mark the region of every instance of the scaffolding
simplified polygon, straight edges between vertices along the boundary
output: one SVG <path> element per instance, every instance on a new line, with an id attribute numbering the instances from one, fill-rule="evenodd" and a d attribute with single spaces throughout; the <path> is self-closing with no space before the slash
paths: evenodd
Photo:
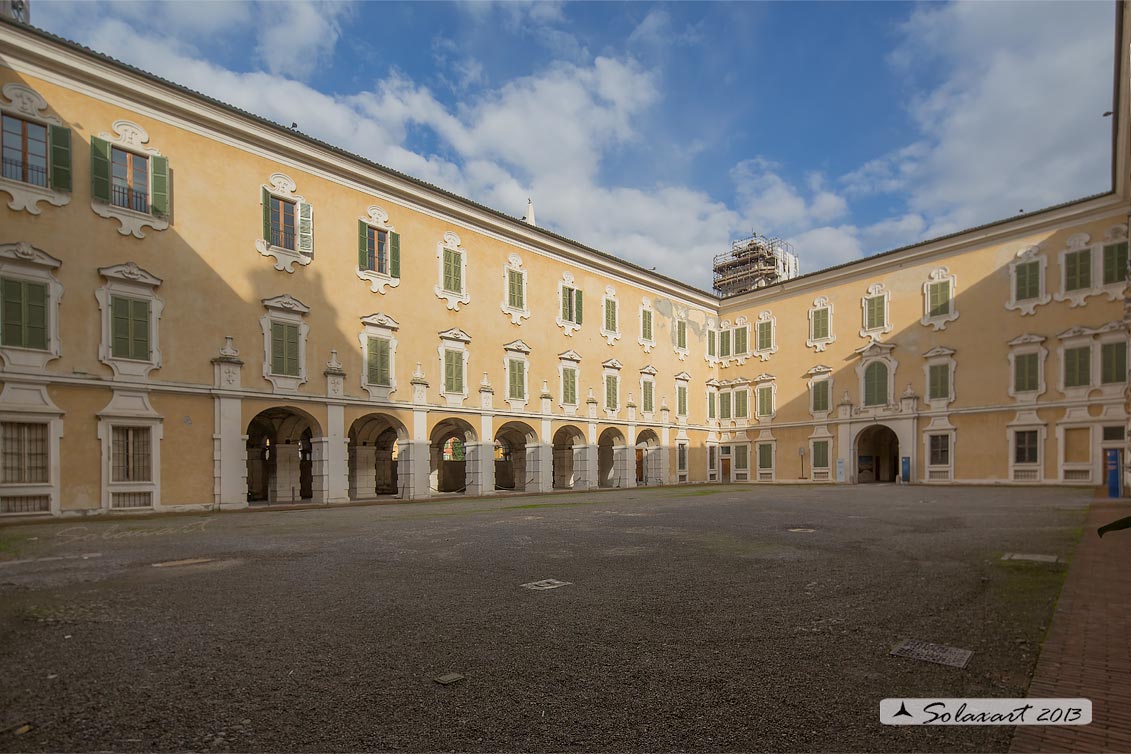
<path id="1" fill-rule="evenodd" d="M 791 246 L 786 240 L 754 234 L 750 237 L 733 242 L 730 251 L 713 257 L 714 289 L 721 295 L 733 295 L 756 289 L 795 277 L 799 274 L 799 262 Z"/>

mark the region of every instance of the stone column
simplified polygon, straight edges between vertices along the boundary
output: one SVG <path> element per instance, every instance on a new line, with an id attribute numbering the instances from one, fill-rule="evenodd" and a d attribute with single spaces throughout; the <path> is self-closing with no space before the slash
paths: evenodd
<path id="1" fill-rule="evenodd" d="M 350 475 L 349 495 L 351 499 L 367 499 L 374 496 L 376 488 L 376 478 L 375 467 L 377 449 L 372 446 L 357 445 L 350 449 L 350 465 L 352 473 Z"/>
<path id="2" fill-rule="evenodd" d="M 417 362 L 411 381 L 413 408 L 413 423 L 411 429 L 411 442 L 402 443 L 400 450 L 403 466 L 398 469 L 399 483 L 404 490 L 405 499 L 422 499 L 431 496 L 430 442 L 427 432 L 427 392 L 429 385 L 424 376 L 421 362 Z"/>
<path id="3" fill-rule="evenodd" d="M 532 467 L 535 471 L 533 484 L 538 492 L 547 492 L 552 491 L 554 482 L 553 461 L 553 444 L 551 420 L 553 395 L 549 391 L 548 381 L 544 380 L 540 396 L 542 419 L 540 429 L 539 457 L 540 461 L 537 466 Z"/>
<path id="4" fill-rule="evenodd" d="M 296 443 L 277 443 L 272 446 L 271 451 L 275 456 L 275 471 L 269 491 L 269 501 L 274 504 L 301 503 L 300 445 Z M 314 461 L 316 482 L 318 477 L 317 471 L 318 460 Z M 318 490 L 314 489 L 316 501 Z"/>
<path id="5" fill-rule="evenodd" d="M 243 361 L 238 358 L 239 352 L 233 345 L 233 338 L 228 336 L 217 357 L 212 359 L 214 370 L 214 387 L 217 392 L 214 402 L 213 464 L 214 470 L 214 503 L 223 509 L 234 509 L 247 507 L 247 440 L 242 421 L 242 399 L 233 393 L 241 388 L 241 378 Z"/>

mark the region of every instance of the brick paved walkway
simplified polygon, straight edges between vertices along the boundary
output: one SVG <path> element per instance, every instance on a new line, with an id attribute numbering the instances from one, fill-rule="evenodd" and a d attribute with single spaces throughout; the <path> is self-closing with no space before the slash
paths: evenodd
<path id="1" fill-rule="evenodd" d="M 1074 556 L 1028 692 L 1029 697 L 1086 697 L 1093 701 L 1093 724 L 1086 726 L 1029 726 L 1016 728 L 1011 752 L 1131 752 L 1131 529 L 1107 533 L 1101 540 L 1095 532 L 1099 526 L 1131 514 L 1131 505 L 1097 501 L 1091 506 L 1081 539 Z"/>

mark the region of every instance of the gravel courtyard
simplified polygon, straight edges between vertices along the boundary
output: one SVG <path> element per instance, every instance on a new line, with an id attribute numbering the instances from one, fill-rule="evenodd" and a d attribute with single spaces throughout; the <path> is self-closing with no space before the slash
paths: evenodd
<path id="1" fill-rule="evenodd" d="M 1002 727 L 885 727 L 878 723 L 878 700 L 893 696 L 1023 696 L 1064 574 L 1064 565 L 1000 560 L 1003 551 L 1070 556 L 1089 498 L 1080 490 L 889 487 L 723 487 L 667 488 L 337 508 L 53 523 L 0 527 L 0 751 L 612 750 L 617 751 L 1005 751 L 1013 729 Z M 889 650 L 906 637 L 974 650 L 965 670 L 888 656 Z M 538 592 L 519 586 L 544 578 L 571 583 Z M 453 671 L 466 679 L 444 687 L 432 679 Z"/>

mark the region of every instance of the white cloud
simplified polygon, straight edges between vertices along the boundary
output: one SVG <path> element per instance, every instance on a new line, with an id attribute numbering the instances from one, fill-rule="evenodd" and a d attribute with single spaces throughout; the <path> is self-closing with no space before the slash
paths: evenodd
<path id="1" fill-rule="evenodd" d="M 342 3 L 306 0 L 292 0 L 287 2 L 273 2 L 260 4 L 258 16 L 259 38 L 255 49 L 259 59 L 270 72 L 304 80 L 331 57 L 340 35 L 340 22 L 350 7 Z"/>
<path id="2" fill-rule="evenodd" d="M 844 198 L 826 188 L 824 178 L 818 174 L 809 175 L 806 197 L 801 190 L 778 174 L 781 166 L 760 156 L 740 162 L 732 169 L 731 176 L 736 185 L 739 210 L 747 221 L 759 232 L 787 233 L 800 231 L 820 223 L 825 223 L 841 218 L 847 213 L 848 205 Z"/>

